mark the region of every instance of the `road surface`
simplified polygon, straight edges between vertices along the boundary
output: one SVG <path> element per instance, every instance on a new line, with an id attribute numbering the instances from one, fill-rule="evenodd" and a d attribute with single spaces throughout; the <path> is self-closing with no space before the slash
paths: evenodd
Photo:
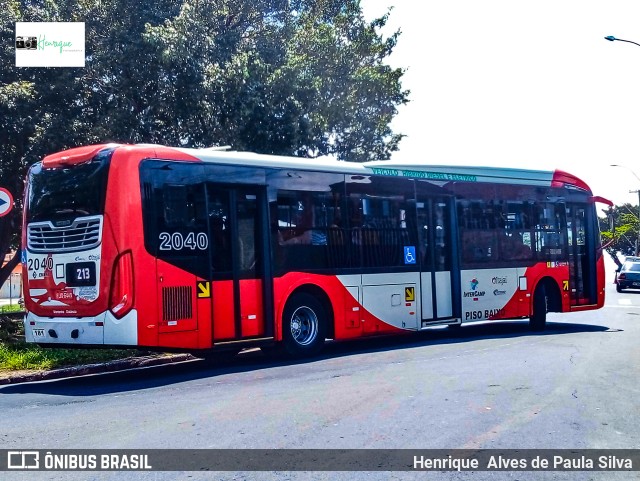
<path id="1" fill-rule="evenodd" d="M 444 448 L 625 448 L 640 449 L 640 348 L 640 292 L 618 294 L 609 283 L 605 309 L 566 315 L 550 315 L 548 329 L 542 333 L 529 333 L 526 322 L 507 322 L 466 326 L 456 332 L 442 328 L 416 337 L 380 339 L 329 345 L 321 357 L 301 362 L 284 361 L 249 352 L 227 366 L 212 366 L 200 361 L 124 374 L 114 374 L 0 387 L 0 449 L 278 448 L 316 449 L 404 448 L 427 449 Z M 0 479 L 41 480 L 129 479 L 158 480 L 236 479 L 267 480 L 371 480 L 406 479 L 615 480 L 638 479 L 639 472 L 464 472 L 331 472 L 127 473 L 13 472 L 0 474 Z"/>

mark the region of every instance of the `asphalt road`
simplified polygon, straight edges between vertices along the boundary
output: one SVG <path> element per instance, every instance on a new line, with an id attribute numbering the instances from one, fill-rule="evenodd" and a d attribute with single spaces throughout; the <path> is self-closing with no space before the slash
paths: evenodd
<path id="1" fill-rule="evenodd" d="M 329 345 L 321 357 L 301 362 L 282 361 L 255 353 L 240 355 L 232 364 L 216 367 L 199 361 L 116 374 L 110 374 L 0 387 L 0 449 L 287 448 L 407 448 L 424 449 L 447 448 L 623 448 L 640 449 L 640 390 L 638 386 L 640 359 L 640 292 L 618 294 L 609 283 L 607 305 L 603 310 L 565 315 L 549 315 L 548 329 L 543 333 L 530 333 L 524 321 L 466 326 L 456 332 L 444 329 L 414 337 L 371 340 Z M 329 472 L 203 473 L 194 472 L 110 473 L 33 472 L 29 473 L 0 473 L 0 479 L 40 480 L 131 479 L 167 480 L 182 479 L 289 479 L 293 480 L 340 479 L 375 480 L 400 479 L 513 479 L 627 480 L 640 478 L 639 472 L 476 472 L 472 473 L 378 472 L 333 473 Z"/>

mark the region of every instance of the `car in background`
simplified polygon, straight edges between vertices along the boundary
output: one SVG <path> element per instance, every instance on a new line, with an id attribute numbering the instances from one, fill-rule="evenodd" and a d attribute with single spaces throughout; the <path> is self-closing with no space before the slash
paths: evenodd
<path id="1" fill-rule="evenodd" d="M 622 292 L 623 289 L 640 289 L 640 257 L 626 257 L 625 261 L 617 274 L 616 281 L 616 288 L 617 292 Z"/>

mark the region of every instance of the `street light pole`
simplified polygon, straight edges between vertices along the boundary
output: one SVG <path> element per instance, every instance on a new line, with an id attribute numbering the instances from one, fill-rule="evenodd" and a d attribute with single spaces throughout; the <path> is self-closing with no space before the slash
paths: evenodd
<path id="1" fill-rule="evenodd" d="M 640 255 L 640 189 L 628 192 L 632 193 L 638 193 L 638 236 L 636 240 L 635 253 L 636 256 Z M 635 42 L 630 40 L 620 39 L 610 35 L 603 37 L 607 40 L 612 42 L 619 41 L 629 43 L 640 46 L 640 43 Z M 611 166 L 617 167 L 621 167 L 625 168 L 631 172 L 636 178 L 640 183 L 640 177 L 631 169 L 625 166 L 614 164 Z"/>
<path id="2" fill-rule="evenodd" d="M 633 254 L 636 256 L 640 255 L 640 189 L 636 190 L 630 190 L 629 193 L 638 193 L 638 235 L 636 239 L 635 253 Z M 611 164 L 612 167 L 620 167 L 625 169 L 631 172 L 640 183 L 640 177 L 630 168 L 626 166 L 622 165 L 615 164 Z"/>
<path id="3" fill-rule="evenodd" d="M 640 43 L 628 40 L 620 39 L 613 36 L 605 36 L 604 38 L 609 41 L 618 41 L 630 43 L 640 46 Z"/>

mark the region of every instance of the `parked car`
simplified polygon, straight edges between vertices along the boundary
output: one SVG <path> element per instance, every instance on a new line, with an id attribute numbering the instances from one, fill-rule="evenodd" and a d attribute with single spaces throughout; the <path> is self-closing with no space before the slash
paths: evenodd
<path id="1" fill-rule="evenodd" d="M 640 289 L 640 257 L 627 257 L 616 276 L 616 288 L 617 292 L 622 292 L 623 289 Z"/>

